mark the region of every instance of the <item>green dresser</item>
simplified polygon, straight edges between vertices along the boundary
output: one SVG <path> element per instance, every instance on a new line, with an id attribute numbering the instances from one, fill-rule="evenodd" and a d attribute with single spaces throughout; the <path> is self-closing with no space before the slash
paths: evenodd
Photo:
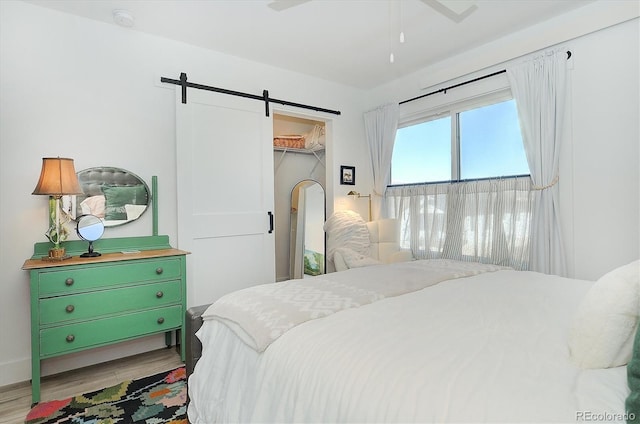
<path id="1" fill-rule="evenodd" d="M 180 344 L 182 361 L 185 357 L 186 262 L 187 252 L 171 248 L 167 236 L 142 237 L 98 240 L 94 245 L 95 250 L 101 252 L 102 256 L 84 259 L 76 255 L 87 249 L 87 242 L 75 241 L 65 243 L 68 253 L 75 255 L 66 260 L 53 262 L 42 259 L 50 243 L 36 243 L 33 257 L 25 262 L 23 269 L 30 272 L 32 340 L 32 399 L 35 404 L 40 401 L 40 364 L 44 359 L 159 333 L 165 333 L 167 346 L 171 345 L 171 332 L 176 330 L 176 343 Z"/>

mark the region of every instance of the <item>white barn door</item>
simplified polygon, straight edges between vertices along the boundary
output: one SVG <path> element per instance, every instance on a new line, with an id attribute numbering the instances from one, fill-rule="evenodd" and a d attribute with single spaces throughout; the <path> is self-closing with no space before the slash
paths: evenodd
<path id="1" fill-rule="evenodd" d="M 272 140 L 272 119 L 265 116 L 264 102 L 188 88 L 186 105 L 181 103 L 181 88 L 176 86 L 177 184 L 178 248 L 192 252 L 187 261 L 188 305 L 193 306 L 212 302 L 228 292 L 254 285 L 275 281 L 275 250 L 274 233 L 270 231 L 270 218 L 274 205 L 274 182 Z"/>

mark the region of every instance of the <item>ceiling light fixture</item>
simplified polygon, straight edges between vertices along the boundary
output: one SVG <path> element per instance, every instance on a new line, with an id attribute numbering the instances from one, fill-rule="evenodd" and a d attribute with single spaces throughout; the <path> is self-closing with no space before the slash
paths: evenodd
<path id="1" fill-rule="evenodd" d="M 400 31 L 399 40 L 401 44 L 405 42 L 405 35 L 403 31 L 403 23 L 402 4 L 402 0 L 399 0 L 399 13 Z"/>
<path id="2" fill-rule="evenodd" d="M 390 50 L 389 60 L 390 64 L 393 64 L 395 60 L 393 51 L 392 22 L 392 2 L 393 1 L 389 0 L 388 4 L 389 20 L 389 52 Z"/>
<path id="3" fill-rule="evenodd" d="M 389 0 L 389 38 L 389 50 L 390 52 L 389 57 L 389 61 L 392 65 L 395 61 L 395 57 L 393 51 L 394 39 L 393 35 L 392 35 L 394 31 L 393 26 L 393 8 L 394 0 Z M 402 44 L 405 42 L 405 35 L 403 30 L 402 9 L 402 0 L 397 1 L 398 6 L 399 28 L 399 43 Z"/>
<path id="4" fill-rule="evenodd" d="M 135 20 L 133 16 L 129 11 L 121 9 L 117 9 L 112 12 L 115 23 L 123 27 L 129 28 L 133 27 Z"/>

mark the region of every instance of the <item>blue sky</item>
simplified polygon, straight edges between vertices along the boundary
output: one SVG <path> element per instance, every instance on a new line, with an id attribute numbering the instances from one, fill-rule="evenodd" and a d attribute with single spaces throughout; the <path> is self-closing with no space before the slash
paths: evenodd
<path id="1" fill-rule="evenodd" d="M 515 102 L 511 100 L 463 112 L 460 114 L 461 164 L 461 179 L 494 177 L 525 174 L 529 173 L 521 137 Z M 451 116 L 441 118 L 416 125 L 399 129 L 396 138 L 392 163 L 392 184 L 451 180 Z"/>

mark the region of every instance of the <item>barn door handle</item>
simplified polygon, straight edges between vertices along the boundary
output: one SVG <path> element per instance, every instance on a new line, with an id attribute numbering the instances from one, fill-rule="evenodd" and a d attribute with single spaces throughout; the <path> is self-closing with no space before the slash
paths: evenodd
<path id="1" fill-rule="evenodd" d="M 268 233 L 273 233 L 274 227 L 274 216 L 272 212 L 271 211 L 267 212 L 267 213 L 269 217 L 269 229 Z"/>

